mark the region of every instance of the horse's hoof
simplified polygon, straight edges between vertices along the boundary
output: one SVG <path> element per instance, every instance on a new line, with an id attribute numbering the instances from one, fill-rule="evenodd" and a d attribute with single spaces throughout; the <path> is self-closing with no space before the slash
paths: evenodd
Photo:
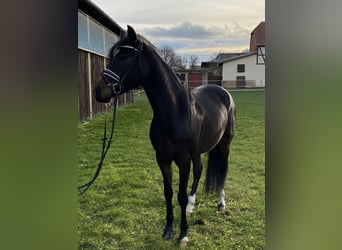
<path id="1" fill-rule="evenodd" d="M 186 247 L 188 244 L 188 239 L 185 235 L 185 237 L 179 240 L 179 246 L 182 247 Z"/>
<path id="2" fill-rule="evenodd" d="M 218 206 L 218 211 L 220 212 L 224 212 L 226 207 L 225 204 L 221 203 L 219 203 Z"/>
<path id="3" fill-rule="evenodd" d="M 187 211 L 186 214 L 187 218 L 188 217 L 192 216 L 193 212 L 194 211 Z"/>
<path id="4" fill-rule="evenodd" d="M 163 235 L 163 239 L 168 240 L 173 238 L 174 237 L 174 233 L 172 229 L 170 228 L 165 228 Z"/>

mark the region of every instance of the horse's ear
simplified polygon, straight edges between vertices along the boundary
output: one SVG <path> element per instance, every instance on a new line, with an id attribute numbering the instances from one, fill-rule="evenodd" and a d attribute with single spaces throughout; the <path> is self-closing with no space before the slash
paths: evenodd
<path id="1" fill-rule="evenodd" d="M 130 41 L 135 42 L 137 40 L 137 36 L 135 31 L 131 26 L 127 25 L 127 31 L 128 37 Z"/>

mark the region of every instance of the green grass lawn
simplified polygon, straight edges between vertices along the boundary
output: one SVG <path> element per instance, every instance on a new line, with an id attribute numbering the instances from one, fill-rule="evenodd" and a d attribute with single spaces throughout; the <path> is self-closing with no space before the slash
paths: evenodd
<path id="1" fill-rule="evenodd" d="M 162 176 L 155 159 L 155 154 L 149 139 L 149 127 L 152 116 L 152 110 L 144 94 L 135 98 L 134 103 L 126 107 L 118 109 L 114 140 L 105 160 L 101 174 L 94 184 L 84 195 L 79 197 L 78 221 L 79 249 L 178 249 L 177 239 L 179 232 L 180 210 L 176 197 L 178 190 L 178 168 L 173 164 L 174 174 L 173 188 L 175 193 L 173 201 L 175 218 L 174 229 L 176 234 L 174 240 L 164 241 L 161 236 L 165 225 L 165 206 Z M 236 133 L 231 145 L 230 167 L 225 189 L 227 210 L 223 213 L 217 212 L 217 195 L 205 195 L 203 189 L 206 168 L 205 166 L 196 197 L 196 203 L 194 214 L 187 220 L 190 227 L 188 231 L 189 242 L 188 249 L 264 249 L 265 245 L 265 128 L 264 117 L 265 91 L 231 91 L 237 107 Z M 100 114 L 94 120 L 78 125 L 78 150 L 79 164 L 78 168 L 79 184 L 82 184 L 92 178 L 99 161 L 103 134 L 103 126 L 105 114 Z M 192 180 L 191 175 L 189 183 L 189 191 Z M 111 120 L 111 112 L 106 117 Z"/>

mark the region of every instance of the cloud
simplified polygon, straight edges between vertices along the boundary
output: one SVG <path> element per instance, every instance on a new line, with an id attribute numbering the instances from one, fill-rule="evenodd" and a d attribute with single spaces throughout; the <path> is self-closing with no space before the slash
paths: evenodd
<path id="1" fill-rule="evenodd" d="M 249 36 L 249 31 L 236 23 L 231 23 L 230 25 L 218 26 L 212 25 L 208 26 L 201 24 L 194 23 L 187 21 L 171 26 L 161 26 L 149 27 L 144 29 L 144 33 L 149 36 L 156 38 L 161 38 L 184 39 L 199 39 L 203 40 L 210 39 L 220 39 L 224 38 L 235 39 L 246 38 L 246 36 Z"/>
<path id="2" fill-rule="evenodd" d="M 193 1 L 176 0 L 172 1 L 157 1 L 147 0 L 143 2 L 136 0 L 129 0 L 121 1 L 119 5 L 117 0 L 92 0 L 106 12 L 119 24 L 124 28 L 129 24 L 135 28 L 137 32 L 145 37 L 158 47 L 167 45 L 174 49 L 177 54 L 182 55 L 186 55 L 195 54 L 200 56 L 204 55 L 208 56 L 216 52 L 231 52 L 241 51 L 249 47 L 250 32 L 257 26 L 260 21 L 264 20 L 265 12 L 265 1 L 261 0 L 250 1 L 250 0 L 231 1 L 221 0 L 212 1 L 198 0 L 195 5 Z"/>
<path id="3" fill-rule="evenodd" d="M 239 52 L 249 47 L 250 31 L 242 26 L 235 22 L 232 22 L 228 24 L 221 25 L 205 25 L 187 21 L 172 25 L 164 25 L 142 27 L 142 33 L 148 37 L 158 47 L 165 45 L 167 45 L 174 49 L 177 54 L 184 55 L 196 54 L 208 57 L 218 52 Z"/>
<path id="4" fill-rule="evenodd" d="M 147 34 L 154 37 L 158 37 L 179 38 L 192 38 L 190 39 L 197 38 L 208 38 L 216 36 L 218 32 L 219 31 L 212 28 L 208 28 L 203 25 L 197 24 L 192 23 L 188 21 L 185 21 L 185 22 L 175 25 L 171 27 L 158 27 L 150 28 L 145 30 L 146 34 Z"/>

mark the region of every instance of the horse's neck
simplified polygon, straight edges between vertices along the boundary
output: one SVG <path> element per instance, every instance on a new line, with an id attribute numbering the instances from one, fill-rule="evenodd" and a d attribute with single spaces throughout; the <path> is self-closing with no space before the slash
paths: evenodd
<path id="1" fill-rule="evenodd" d="M 182 117 L 187 115 L 189 110 L 188 103 L 189 94 L 187 88 L 181 84 L 175 75 L 172 71 L 162 60 L 158 55 L 154 55 L 154 62 L 150 64 L 155 66 L 150 68 L 150 74 L 147 81 L 145 82 L 144 87 L 147 96 L 151 104 L 154 114 L 154 118 L 163 120 L 163 122 L 167 122 L 174 123 Z"/>

